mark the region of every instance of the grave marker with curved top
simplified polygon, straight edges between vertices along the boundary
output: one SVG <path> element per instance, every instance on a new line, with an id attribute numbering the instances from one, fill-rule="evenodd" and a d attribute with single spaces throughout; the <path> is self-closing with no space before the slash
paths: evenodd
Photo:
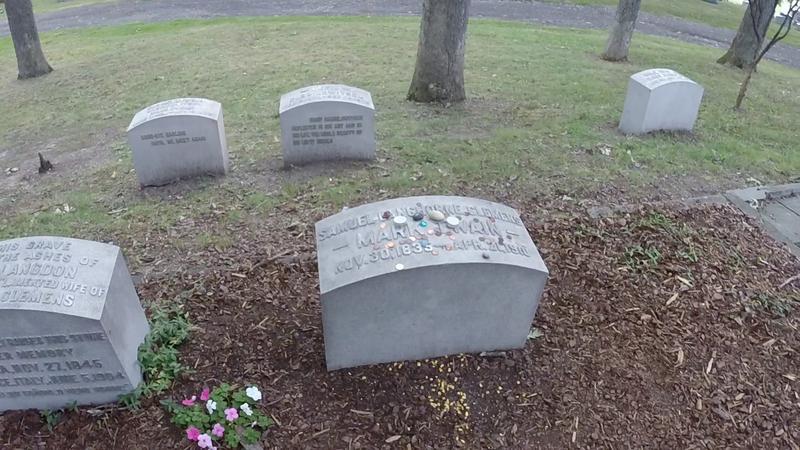
<path id="1" fill-rule="evenodd" d="M 368 364 L 433 357 L 451 354 L 519 348 L 524 345 L 548 276 L 548 270 L 517 212 L 512 208 L 488 201 L 462 197 L 425 196 L 387 200 L 346 210 L 315 224 L 326 358 L 329 370 Z"/>
<path id="2" fill-rule="evenodd" d="M 89 241 L 58 237 L 29 237 L 0 242 L 0 410 L 57 409 L 73 404 L 99 404 L 117 401 L 119 396 L 133 391 L 142 379 L 138 359 L 138 348 L 150 329 L 120 249 L 115 246 Z"/>
<path id="3" fill-rule="evenodd" d="M 703 87 L 686 77 L 670 69 L 650 69 L 635 74 L 630 77 L 622 116 L 619 127 L 622 132 L 628 134 L 642 134 L 657 130 L 672 131 L 691 131 L 697 118 L 704 91 Z"/>
<path id="4" fill-rule="evenodd" d="M 284 166 L 299 165 L 323 161 L 356 160 L 375 160 L 376 147 L 375 134 L 375 109 L 370 92 L 358 88 L 342 85 L 315 85 L 289 92 L 281 97 L 279 110 L 282 134 Z"/>
<path id="5" fill-rule="evenodd" d="M 179 98 L 155 104 L 137 113 L 128 128 L 128 139 L 133 152 L 133 158 L 137 176 L 142 186 L 155 186 L 167 184 L 182 179 L 205 175 L 226 175 L 228 167 L 228 156 L 222 109 L 221 104 L 211 100 L 196 98 Z"/>

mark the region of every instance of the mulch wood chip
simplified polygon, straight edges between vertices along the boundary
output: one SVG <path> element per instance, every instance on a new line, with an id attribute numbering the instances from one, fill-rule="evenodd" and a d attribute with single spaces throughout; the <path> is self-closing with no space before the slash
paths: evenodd
<path id="1" fill-rule="evenodd" d="M 263 438 L 265 448 L 728 448 L 797 448 L 800 443 L 800 318 L 799 263 L 745 218 L 730 208 L 712 206 L 678 211 L 647 209 L 611 218 L 591 219 L 582 214 L 542 214 L 533 206 L 518 205 L 552 274 L 533 325 L 536 331 L 524 349 L 485 355 L 457 355 L 430 360 L 378 365 L 328 373 L 325 368 L 312 223 L 248 227 L 231 248 L 189 254 L 169 263 L 177 268 L 170 276 L 145 276 L 138 292 L 144 301 L 170 302 L 182 298 L 196 329 L 181 350 L 183 362 L 195 370 L 178 381 L 168 396 L 176 398 L 222 382 L 261 385 L 266 407 L 277 423 Z M 182 430 L 173 427 L 157 399 L 145 400 L 141 410 L 110 409 L 93 416 L 87 407 L 66 413 L 51 433 L 42 423 L 37 411 L 7 413 L 0 418 L 0 446 L 4 449 L 189 449 Z"/>

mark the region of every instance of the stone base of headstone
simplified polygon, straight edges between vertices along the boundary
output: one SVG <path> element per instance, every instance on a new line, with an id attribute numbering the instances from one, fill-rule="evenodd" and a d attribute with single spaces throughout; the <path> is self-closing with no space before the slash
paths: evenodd
<path id="1" fill-rule="evenodd" d="M 728 191 L 723 195 L 745 214 L 759 221 L 764 230 L 775 240 L 786 244 L 787 248 L 791 253 L 800 258 L 800 183 L 783 185 L 753 187 Z"/>

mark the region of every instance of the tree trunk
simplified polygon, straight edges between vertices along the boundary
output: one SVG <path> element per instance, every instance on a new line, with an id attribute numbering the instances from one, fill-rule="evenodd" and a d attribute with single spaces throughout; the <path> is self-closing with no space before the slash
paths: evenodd
<path id="1" fill-rule="evenodd" d="M 465 100 L 464 70 L 465 43 L 470 0 L 424 0 L 420 34 L 415 71 L 408 95 L 409 100 L 421 102 L 459 102 Z"/>
<path id="2" fill-rule="evenodd" d="M 5 0 L 5 9 L 9 24 L 10 31 L 16 54 L 18 66 L 18 79 L 24 79 L 36 77 L 49 73 L 53 70 L 48 63 L 42 51 L 40 42 L 34 18 L 31 0 Z"/>
<path id="3" fill-rule="evenodd" d="M 746 69 L 746 76 L 740 87 L 739 93 L 737 97 L 734 109 L 736 110 L 740 110 L 742 103 L 744 99 L 752 77 L 753 73 L 755 70 L 755 65 L 749 65 Z"/>
<path id="4" fill-rule="evenodd" d="M 777 0 L 751 0 L 751 4 L 746 10 L 736 35 L 729 49 L 717 62 L 721 64 L 728 64 L 740 68 L 746 68 L 753 65 L 762 46 L 776 8 Z M 751 10 L 754 6 L 754 10 L 751 17 Z M 757 27 L 754 29 L 754 21 Z"/>
<path id="5" fill-rule="evenodd" d="M 601 56 L 604 59 L 610 61 L 627 61 L 629 48 L 641 4 L 641 0 L 620 0 L 616 12 L 615 22 L 612 26 L 607 43 L 605 51 Z"/>

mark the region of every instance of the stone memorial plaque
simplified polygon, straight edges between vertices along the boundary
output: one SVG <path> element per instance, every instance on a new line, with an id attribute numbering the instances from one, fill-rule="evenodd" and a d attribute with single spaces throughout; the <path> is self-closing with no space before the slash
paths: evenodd
<path id="1" fill-rule="evenodd" d="M 74 404 L 99 404 L 116 401 L 119 396 L 133 391 L 142 379 L 137 359 L 139 347 L 150 329 L 120 249 L 115 246 L 95 242 L 59 237 L 31 237 L 0 241 L 0 410 L 55 409 Z"/>
<path id="2" fill-rule="evenodd" d="M 628 134 L 642 134 L 657 130 L 674 131 L 691 131 L 697 118 L 704 91 L 703 87 L 686 77 L 670 69 L 650 69 L 635 74 L 630 77 L 622 116 L 619 127 L 622 132 Z"/>
<path id="3" fill-rule="evenodd" d="M 228 167 L 228 154 L 221 103 L 199 98 L 179 98 L 155 104 L 137 113 L 128 128 L 128 139 L 133 152 L 134 165 L 140 184 L 144 186 L 155 186 L 167 184 L 182 179 L 205 175 L 226 175 Z"/>
<path id="4" fill-rule="evenodd" d="M 521 348 L 525 343 L 549 272 L 515 209 L 487 201 L 462 197 L 426 196 L 387 200 L 346 210 L 316 223 L 316 234 L 326 359 L 329 370 L 376 363 L 420 359 L 459 353 Z"/>
<path id="5" fill-rule="evenodd" d="M 285 166 L 299 165 L 322 161 L 355 160 L 368 160 L 375 159 L 376 148 L 375 127 L 375 110 L 370 93 L 364 90 L 344 85 L 315 85 L 296 90 L 281 96 L 279 109 L 282 134 L 282 146 Z"/>

